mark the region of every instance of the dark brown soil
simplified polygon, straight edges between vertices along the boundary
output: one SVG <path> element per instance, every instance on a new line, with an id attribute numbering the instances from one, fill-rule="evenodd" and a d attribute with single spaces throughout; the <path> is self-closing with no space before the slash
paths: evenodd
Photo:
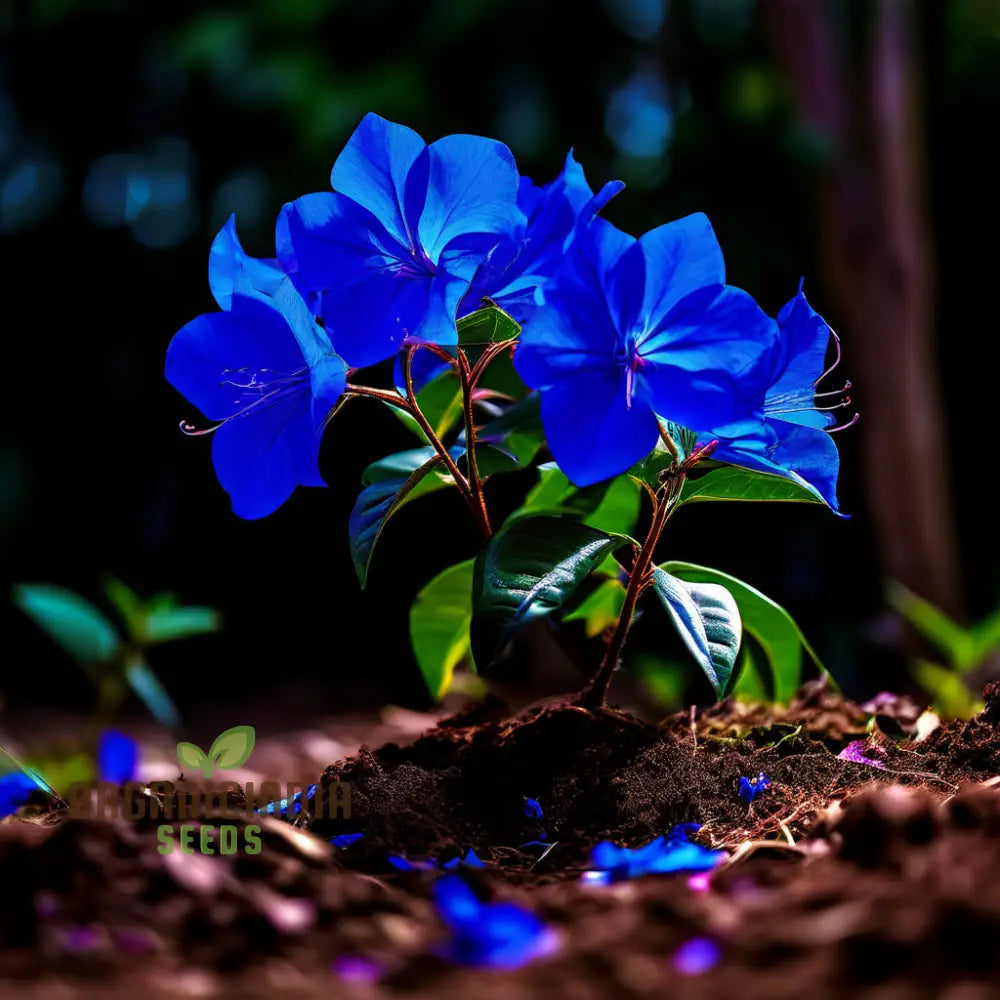
<path id="1" fill-rule="evenodd" d="M 947 723 L 919 742 L 874 733 L 867 745 L 883 769 L 836 758 L 840 749 L 865 735 L 870 715 L 814 684 L 786 711 L 727 703 L 651 726 L 617 710 L 592 713 L 557 703 L 537 706 L 512 719 L 497 702 L 450 719 L 406 747 L 391 743 L 332 764 L 321 780 L 350 783 L 353 815 L 346 821 L 316 821 L 308 832 L 275 820 L 264 820 L 264 850 L 257 856 L 159 855 L 152 825 L 69 820 L 58 813 L 0 823 L 0 997 L 265 996 L 290 989 L 298 996 L 543 998 L 678 997 L 989 997 L 1000 993 L 1000 690 L 987 691 L 987 711 L 969 723 Z M 464 873 L 483 898 L 512 900 L 540 915 L 558 934 L 560 946 L 552 955 L 510 973 L 459 967 L 438 956 L 446 934 L 430 899 L 436 871 L 396 872 L 387 855 L 445 859 L 472 847 L 491 867 Z M 730 860 L 699 885 L 682 876 L 655 876 L 603 887 L 579 879 L 592 845 L 601 838 L 638 846 L 680 822 L 702 823 L 697 841 L 730 852 Z M 680 955 L 704 938 L 719 957 L 703 974 L 684 974 Z M 739 777 L 765 772 L 772 783 L 749 807 L 738 796 Z M 364 838 L 345 852 L 329 847 L 330 835 L 359 831 Z M 545 810 L 541 821 L 524 815 L 527 796 Z M 539 839 L 556 845 L 539 861 Z M 359 968 L 376 978 L 356 983 Z"/>

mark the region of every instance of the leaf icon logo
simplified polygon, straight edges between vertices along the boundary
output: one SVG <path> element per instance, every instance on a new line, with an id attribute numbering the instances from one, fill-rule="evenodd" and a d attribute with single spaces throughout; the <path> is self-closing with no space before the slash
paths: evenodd
<path id="1" fill-rule="evenodd" d="M 239 768 L 248 760 L 253 750 L 255 741 L 255 728 L 246 724 L 228 729 L 215 738 L 207 754 L 195 744 L 188 742 L 177 743 L 177 758 L 182 769 L 201 771 L 206 779 L 211 779 L 214 769 L 227 770 Z"/>

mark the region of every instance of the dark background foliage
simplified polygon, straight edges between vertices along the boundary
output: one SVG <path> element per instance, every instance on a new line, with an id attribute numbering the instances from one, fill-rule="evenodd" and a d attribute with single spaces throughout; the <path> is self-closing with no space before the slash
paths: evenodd
<path id="1" fill-rule="evenodd" d="M 4 413 L 0 436 L 0 583 L 45 579 L 97 597 L 102 573 L 115 573 L 145 594 L 162 588 L 223 609 L 223 634 L 163 649 L 156 665 L 183 707 L 239 684 L 262 691 L 312 683 L 332 709 L 385 698 L 419 706 L 427 697 L 407 645 L 407 610 L 415 592 L 437 570 L 471 553 L 476 536 L 458 500 L 444 495 L 412 505 L 387 532 L 363 595 L 351 569 L 345 527 L 364 464 L 409 441 L 392 416 L 370 405 L 350 407 L 326 436 L 321 463 L 332 490 L 302 490 L 273 517 L 254 523 L 234 518 L 211 470 L 208 441 L 183 438 L 177 422 L 197 415 L 162 379 L 163 354 L 174 330 L 212 305 L 205 275 L 210 238 L 232 211 L 248 251 L 270 255 L 274 215 L 284 201 L 327 186 L 331 161 L 367 110 L 410 124 L 429 140 L 457 130 L 496 136 L 511 145 L 523 172 L 547 182 L 572 146 L 595 187 L 616 176 L 630 185 L 605 214 L 634 234 L 697 209 L 709 212 L 727 256 L 729 277 L 774 313 L 805 276 L 812 301 L 844 335 L 846 375 L 857 384 L 862 423 L 841 436 L 843 523 L 815 508 L 706 505 L 680 517 L 669 535 L 669 553 L 735 572 L 788 605 L 853 694 L 904 683 L 900 634 L 884 614 L 883 583 L 893 571 L 889 536 L 907 536 L 906 483 L 950 483 L 956 510 L 932 510 L 927 550 L 945 545 L 905 582 L 963 616 L 979 616 L 996 605 L 998 553 L 991 440 L 998 354 L 993 303 L 999 155 L 992 135 L 1000 106 L 1000 5 L 988 0 L 755 3 L 751 0 L 492 0 L 346 3 L 335 0 L 246 0 L 240 3 L 150 4 L 132 0 L 9 0 L 0 6 L 0 236 L 2 240 Z M 829 266 L 830 174 L 836 159 L 864 192 L 864 157 L 879 146 L 879 130 L 852 130 L 845 150 L 803 108 L 804 80 L 789 63 L 788 38 L 810 21 L 844 60 L 841 90 L 863 120 L 872 99 L 862 85 L 877 23 L 887 7 L 908 22 L 902 43 L 921 131 L 900 167 L 927 195 L 926 247 L 937 275 L 927 369 L 942 389 L 945 449 L 909 450 L 898 502 L 872 473 L 894 457 L 896 437 L 878 444 L 872 395 L 918 423 L 924 400 L 901 397 L 881 375 L 911 365 L 910 344 L 865 309 L 855 320 Z M 0 612 L 5 651 L 0 687 L 11 702 L 78 704 L 90 695 L 72 664 L 5 602 Z M 880 225 L 863 199 L 850 253 L 862 260 Z M 885 336 L 881 366 L 858 370 L 868 320 Z M 959 582 L 945 586 L 933 560 L 956 558 Z M 499 504 L 513 502 L 517 481 L 499 485 Z M 887 268 L 887 295 L 903 283 Z"/>

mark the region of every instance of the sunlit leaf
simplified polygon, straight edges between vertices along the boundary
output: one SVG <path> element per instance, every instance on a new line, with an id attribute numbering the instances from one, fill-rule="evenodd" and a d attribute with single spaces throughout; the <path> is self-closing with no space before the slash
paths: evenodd
<path id="1" fill-rule="evenodd" d="M 713 583 L 725 586 L 737 603 L 745 630 L 758 642 L 767 660 L 771 671 L 775 700 L 782 703 L 790 702 L 801 683 L 802 653 L 806 652 L 823 674 L 827 674 L 826 669 L 792 617 L 784 608 L 748 584 L 724 572 L 690 563 L 673 561 L 663 564 L 663 568 L 670 573 L 690 582 Z"/>
<path id="2" fill-rule="evenodd" d="M 616 579 L 607 579 L 601 583 L 571 612 L 563 617 L 563 621 L 583 620 L 585 624 L 586 636 L 593 638 L 616 624 L 623 608 L 626 590 L 624 586 Z"/>
<path id="3" fill-rule="evenodd" d="M 514 339 L 520 334 L 521 328 L 515 320 L 502 310 L 494 306 L 489 306 L 478 310 L 460 319 L 457 324 L 459 342 L 462 346 L 493 343 Z"/>
<path id="4" fill-rule="evenodd" d="M 741 641 L 742 631 L 739 612 L 735 600 L 726 588 L 717 584 L 689 582 L 682 580 L 661 568 L 654 568 L 653 589 L 673 621 L 681 638 L 703 670 L 719 697 L 723 695 L 731 676 Z"/>
<path id="5" fill-rule="evenodd" d="M 472 618 L 472 587 L 474 560 L 468 560 L 448 568 L 434 577 L 419 593 L 410 611 L 409 622 L 411 643 L 422 674 L 433 697 L 438 700 L 450 689 L 454 669 L 470 652 L 470 626 Z"/>
<path id="6" fill-rule="evenodd" d="M 810 503 L 823 505 L 823 501 L 805 487 L 785 478 L 739 467 L 726 465 L 715 469 L 700 477 L 687 480 L 684 485 L 679 504 L 722 500 L 752 502 L 777 501 Z"/>

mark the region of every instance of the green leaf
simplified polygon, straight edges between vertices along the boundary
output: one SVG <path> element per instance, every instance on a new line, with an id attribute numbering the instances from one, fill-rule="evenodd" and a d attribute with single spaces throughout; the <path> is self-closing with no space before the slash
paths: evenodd
<path id="1" fill-rule="evenodd" d="M 157 677 L 142 659 L 134 658 L 125 666 L 125 677 L 130 686 L 152 715 L 164 726 L 171 729 L 177 728 L 180 724 L 180 714 L 174 702 Z"/>
<path id="2" fill-rule="evenodd" d="M 958 673 L 941 665 L 918 658 L 911 667 L 915 679 L 926 694 L 932 698 L 932 706 L 943 718 L 969 719 L 982 709 L 982 704 L 969 690 Z"/>
<path id="3" fill-rule="evenodd" d="M 742 631 L 739 611 L 735 601 L 725 586 L 709 583 L 693 583 L 684 581 L 657 566 L 654 570 L 653 587 L 663 606 L 671 617 L 682 639 L 705 673 L 720 699 L 731 676 L 741 641 Z"/>
<path id="4" fill-rule="evenodd" d="M 228 770 L 238 768 L 247 762 L 252 752 L 255 741 L 255 732 L 254 727 L 247 725 L 239 725 L 226 730 L 214 740 L 209 751 L 208 756 L 219 769 Z"/>
<path id="5" fill-rule="evenodd" d="M 105 585 L 105 594 L 120 614 L 130 636 L 135 637 L 141 632 L 141 625 L 145 612 L 144 602 L 129 586 L 119 579 L 113 577 L 106 580 Z"/>
<path id="6" fill-rule="evenodd" d="M 508 523 L 526 516 L 545 514 L 572 516 L 606 532 L 630 535 L 634 534 L 639 514 L 641 500 L 637 484 L 627 475 L 578 489 L 553 462 L 538 466 L 539 480 L 526 496 L 522 505 L 509 516 Z"/>
<path id="7" fill-rule="evenodd" d="M 146 642 L 150 644 L 176 640 L 196 635 L 209 633 L 217 631 L 221 624 L 220 614 L 215 609 L 199 606 L 183 606 L 150 612 L 145 619 L 143 627 L 143 635 Z"/>
<path id="8" fill-rule="evenodd" d="M 454 482 L 445 469 L 442 458 L 429 446 L 396 453 L 369 465 L 363 474 L 362 481 L 363 485 L 349 519 L 349 532 L 352 557 L 362 588 L 366 584 L 368 569 L 375 546 L 388 520 L 406 504 L 420 496 L 449 486 Z"/>
<path id="9" fill-rule="evenodd" d="M 597 507 L 593 512 L 585 517 L 585 523 L 591 526 L 608 532 L 631 536 L 635 534 L 639 516 L 641 502 L 640 487 L 628 476 L 622 475 L 607 483 L 604 495 Z"/>
<path id="10" fill-rule="evenodd" d="M 434 577 L 418 594 L 410 610 L 409 623 L 411 643 L 422 674 L 434 699 L 440 699 L 450 688 L 454 669 L 470 652 L 470 628 L 472 617 L 472 587 L 474 560 L 468 560 L 448 568 Z"/>
<path id="11" fill-rule="evenodd" d="M 591 638 L 598 636 L 608 628 L 616 624 L 622 612 L 626 591 L 624 586 L 616 579 L 609 579 L 602 582 L 570 613 L 564 616 L 563 621 L 581 620 L 585 622 L 585 634 Z"/>
<path id="12" fill-rule="evenodd" d="M 13 589 L 13 602 L 68 653 L 84 666 L 111 661 L 120 650 L 120 637 L 112 624 L 93 604 L 69 590 L 46 584 L 18 584 Z"/>
<path id="13" fill-rule="evenodd" d="M 971 631 L 976 649 L 975 657 L 977 665 L 995 652 L 1000 646 L 1000 609 L 972 626 Z"/>
<path id="14" fill-rule="evenodd" d="M 520 335 L 521 328 L 515 320 L 502 310 L 495 306 L 488 306 L 466 316 L 458 321 L 457 326 L 460 345 L 489 344 L 514 339 Z"/>
<path id="15" fill-rule="evenodd" d="M 735 501 L 781 501 L 800 502 L 825 505 L 820 498 L 803 486 L 783 477 L 763 473 L 735 466 L 724 465 L 696 478 L 686 480 L 678 505 L 697 502 L 730 500 Z"/>
<path id="16" fill-rule="evenodd" d="M 926 638 L 941 650 L 955 669 L 961 672 L 972 670 L 978 665 L 979 651 L 975 636 L 951 620 L 945 613 L 898 582 L 892 581 L 887 588 L 887 599 L 889 604 Z"/>
<path id="17" fill-rule="evenodd" d="M 209 758 L 197 745 L 189 742 L 179 742 L 177 745 L 177 755 L 178 761 L 182 769 L 186 768 L 190 770 L 202 771 Z"/>
<path id="18" fill-rule="evenodd" d="M 502 415 L 480 426 L 477 432 L 477 441 L 490 445 L 515 457 L 520 466 L 527 466 L 537 454 L 545 438 L 540 416 L 540 395 L 536 392 L 532 392 L 506 410 Z"/>
<path id="19" fill-rule="evenodd" d="M 516 521 L 493 536 L 476 559 L 474 570 L 472 648 L 474 657 L 481 670 L 489 667 L 516 631 L 530 621 L 559 609 L 573 594 L 578 586 L 602 561 L 606 555 L 623 544 L 623 539 L 568 518 L 550 517 L 532 517 Z"/>
<path id="20" fill-rule="evenodd" d="M 768 702 L 768 693 L 755 658 L 748 642 L 744 642 L 736 678 L 732 688 L 732 694 L 744 700 L 760 702 Z M 744 619 L 744 627 L 749 630 Z"/>
<path id="21" fill-rule="evenodd" d="M 723 585 L 732 595 L 739 609 L 744 628 L 760 645 L 770 667 L 775 701 L 787 704 L 792 700 L 801 682 L 802 650 L 807 653 L 822 673 L 827 674 L 825 667 L 789 613 L 781 606 L 748 584 L 726 573 L 690 563 L 673 561 L 662 565 L 666 571 L 687 581 Z"/>

